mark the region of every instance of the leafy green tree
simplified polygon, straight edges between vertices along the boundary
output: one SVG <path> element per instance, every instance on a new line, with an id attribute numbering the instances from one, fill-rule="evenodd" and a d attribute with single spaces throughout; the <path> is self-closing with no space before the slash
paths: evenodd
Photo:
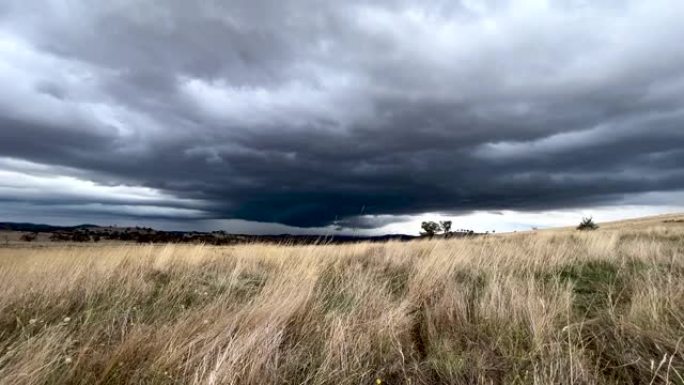
<path id="1" fill-rule="evenodd" d="M 432 237 L 437 233 L 441 231 L 441 227 L 439 223 L 432 221 L 424 221 L 421 225 L 422 230 L 421 235 L 426 236 Z"/>
<path id="2" fill-rule="evenodd" d="M 451 233 L 452 221 L 441 221 L 440 223 L 440 227 L 443 232 L 445 237 L 448 237 Z"/>

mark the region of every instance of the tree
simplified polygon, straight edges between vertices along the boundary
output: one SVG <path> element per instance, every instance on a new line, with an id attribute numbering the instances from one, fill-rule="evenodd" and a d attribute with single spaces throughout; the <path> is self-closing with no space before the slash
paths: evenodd
<path id="1" fill-rule="evenodd" d="M 431 221 L 424 221 L 421 225 L 422 230 L 421 235 L 426 236 L 432 237 L 437 233 L 441 231 L 441 226 L 437 222 Z"/>
<path id="2" fill-rule="evenodd" d="M 600 227 L 595 223 L 593 222 L 593 218 L 591 217 L 586 217 L 588 218 L 583 218 L 580 224 L 578 225 L 577 230 L 583 231 L 587 231 L 594 230 L 598 229 Z"/>
<path id="3" fill-rule="evenodd" d="M 451 229 L 452 223 L 452 221 L 441 221 L 440 224 L 441 228 L 444 233 L 449 233 Z"/>
<path id="4" fill-rule="evenodd" d="M 440 227 L 443 232 L 445 237 L 448 237 L 451 233 L 451 231 L 452 221 L 441 221 L 440 223 Z"/>

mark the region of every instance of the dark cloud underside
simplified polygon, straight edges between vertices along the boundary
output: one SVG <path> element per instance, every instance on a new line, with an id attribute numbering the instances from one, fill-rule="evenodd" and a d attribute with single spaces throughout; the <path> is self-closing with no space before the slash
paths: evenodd
<path id="1" fill-rule="evenodd" d="M 65 175 L 105 186 L 143 186 L 129 194 L 153 194 L 142 201 L 121 196 L 114 204 L 129 207 L 169 207 L 169 216 L 215 219 L 232 218 L 310 227 L 339 223 L 374 226 L 386 219 L 368 222 L 359 215 L 413 215 L 427 212 L 462 213 L 474 210 L 536 210 L 609 204 L 639 193 L 684 191 L 684 51 L 678 47 L 684 38 L 684 2 L 672 0 L 614 1 L 383 1 L 379 2 L 257 1 L 167 1 L 53 2 L 8 0 L 0 6 L 0 157 L 54 167 Z M 0 199 L 40 205 L 56 202 L 79 215 L 78 202 L 112 204 L 109 190 L 51 198 L 49 183 L 43 194 L 26 199 L 10 188 L 0 189 Z M 156 211 L 141 210 L 139 215 L 157 217 Z"/>

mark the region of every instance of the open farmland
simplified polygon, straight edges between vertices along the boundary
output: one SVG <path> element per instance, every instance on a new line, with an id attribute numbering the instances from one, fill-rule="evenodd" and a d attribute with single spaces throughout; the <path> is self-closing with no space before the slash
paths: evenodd
<path id="1" fill-rule="evenodd" d="M 442 239 L 372 244 L 285 246 L 256 244 L 221 247 L 188 245 L 121 245 L 0 248 L 0 384 L 466 384 L 684 384 L 684 216 L 670 216 L 608 225 L 591 232 L 556 230 L 463 239 Z"/>

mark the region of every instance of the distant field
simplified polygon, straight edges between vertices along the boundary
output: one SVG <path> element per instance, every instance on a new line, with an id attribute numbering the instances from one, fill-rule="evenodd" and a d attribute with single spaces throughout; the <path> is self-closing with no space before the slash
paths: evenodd
<path id="1" fill-rule="evenodd" d="M 465 239 L 316 246 L 241 245 L 228 247 L 107 245 L 31 247 L 0 247 L 0 384 L 544 384 L 684 384 L 684 215 L 614 223 L 587 234 L 567 229 Z"/>

